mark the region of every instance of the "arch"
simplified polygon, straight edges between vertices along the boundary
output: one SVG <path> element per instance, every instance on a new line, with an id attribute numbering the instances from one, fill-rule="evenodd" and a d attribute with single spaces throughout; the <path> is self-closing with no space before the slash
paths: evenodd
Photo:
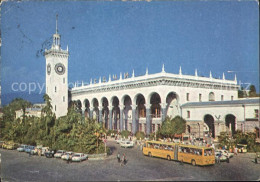
<path id="1" fill-rule="evenodd" d="M 137 113 L 137 118 L 141 118 L 142 116 L 142 118 L 146 117 L 146 106 L 145 108 L 146 101 L 144 96 L 142 95 L 144 94 L 137 94 L 134 99 L 134 104 L 136 104 L 137 108 L 136 107 Z"/>
<path id="2" fill-rule="evenodd" d="M 98 121 L 99 117 L 98 119 L 99 113 L 99 107 L 98 109 L 99 103 L 97 98 L 93 98 L 91 102 L 91 104 L 93 108 L 93 119 L 97 121 Z"/>
<path id="3" fill-rule="evenodd" d="M 215 96 L 214 92 L 210 92 L 209 95 L 209 101 L 215 101 Z"/>
<path id="4" fill-rule="evenodd" d="M 166 115 L 171 118 L 175 118 L 173 117 L 180 115 L 179 97 L 177 93 L 175 92 L 170 92 L 167 94 L 166 101 Z"/>
<path id="5" fill-rule="evenodd" d="M 111 99 L 111 103 L 112 103 L 111 105 L 113 106 L 112 111 L 112 127 L 115 131 L 116 130 L 120 129 L 120 111 L 119 104 L 119 100 L 117 96 L 113 96 Z"/>
<path id="6" fill-rule="evenodd" d="M 227 114 L 225 117 L 225 122 L 226 130 L 228 133 L 229 131 L 232 136 L 233 136 L 235 132 L 236 128 L 236 117 L 232 114 Z"/>
<path id="7" fill-rule="evenodd" d="M 78 100 L 74 103 L 76 104 L 75 107 L 76 105 L 75 109 L 77 112 L 81 112 L 82 110 L 82 104 L 80 100 Z"/>
<path id="8" fill-rule="evenodd" d="M 97 98 L 93 98 L 91 102 L 91 106 L 94 108 L 99 106 L 99 103 Z"/>
<path id="9" fill-rule="evenodd" d="M 108 109 L 109 104 L 108 99 L 106 97 L 102 97 L 101 100 L 100 104 L 101 102 L 102 110 L 99 112 L 102 112 L 102 116 L 103 126 L 104 128 L 108 129 L 109 123 L 109 107 Z"/>
<path id="10" fill-rule="evenodd" d="M 150 98 L 151 110 L 151 114 L 152 118 L 160 118 L 161 116 L 161 98 L 159 94 L 155 92 L 154 92 L 150 94 L 148 98 Z"/>
<path id="11" fill-rule="evenodd" d="M 209 134 L 209 136 L 213 136 L 211 137 L 215 138 L 215 132 L 214 119 L 212 115 L 208 114 L 207 113 L 204 117 L 204 122 L 208 127 L 208 132 L 204 130 L 205 134 Z"/>
<path id="12" fill-rule="evenodd" d="M 84 107 L 82 108 L 85 108 L 84 113 L 84 117 L 90 118 L 89 117 L 90 107 L 90 103 L 88 99 L 85 99 L 83 102 Z"/>
<path id="13" fill-rule="evenodd" d="M 129 130 L 127 129 L 132 127 L 130 126 L 129 126 L 132 120 L 132 106 L 131 108 L 132 104 L 132 100 L 130 96 L 128 95 L 124 95 L 121 100 L 121 103 L 123 103 L 123 105 L 121 109 L 123 109 L 123 127 L 122 125 L 123 129 L 121 130 Z"/>

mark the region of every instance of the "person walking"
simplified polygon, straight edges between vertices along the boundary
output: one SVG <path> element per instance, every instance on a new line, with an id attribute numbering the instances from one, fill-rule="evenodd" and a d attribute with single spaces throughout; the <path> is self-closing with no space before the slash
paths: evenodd
<path id="1" fill-rule="evenodd" d="M 117 156 L 118 163 L 120 163 L 121 159 L 120 161 L 120 153 L 118 153 Z"/>

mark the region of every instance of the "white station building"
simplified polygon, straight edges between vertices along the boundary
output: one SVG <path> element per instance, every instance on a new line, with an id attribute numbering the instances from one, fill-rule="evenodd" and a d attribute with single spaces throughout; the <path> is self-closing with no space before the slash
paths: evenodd
<path id="1" fill-rule="evenodd" d="M 68 50 L 62 50 L 60 44 L 60 34 L 59 36 L 56 21 L 56 32 L 53 36 L 53 44 L 50 50 L 45 50 L 46 64 L 46 92 L 52 100 L 53 110 L 57 117 L 66 115 L 69 104 L 74 103 L 81 112 L 83 116 L 95 119 L 100 122 L 108 129 L 119 130 L 128 130 L 134 133 L 141 130 L 147 134 L 157 131 L 166 117 L 174 118 L 176 116 L 182 116 L 187 122 L 187 134 L 192 134 L 201 138 L 204 134 L 209 133 L 214 137 L 219 136 L 221 131 L 229 131 L 232 135 L 235 130 L 252 131 L 259 128 L 259 98 L 247 99 L 238 99 L 238 87 L 236 75 L 234 80 L 226 80 L 224 72 L 221 79 L 213 78 L 210 71 L 209 77 L 203 77 L 198 75 L 196 69 L 194 75 L 183 75 L 180 66 L 179 73 L 175 74 L 165 72 L 163 64 L 161 72 L 154 74 L 149 74 L 147 68 L 145 76 L 135 76 L 134 70 L 131 76 L 125 75 L 123 78 L 121 73 L 119 79 L 111 79 L 110 74 L 107 81 L 100 78 L 98 82 L 94 82 L 87 85 L 82 84 L 71 89 L 68 88 L 68 60 L 69 54 Z"/>

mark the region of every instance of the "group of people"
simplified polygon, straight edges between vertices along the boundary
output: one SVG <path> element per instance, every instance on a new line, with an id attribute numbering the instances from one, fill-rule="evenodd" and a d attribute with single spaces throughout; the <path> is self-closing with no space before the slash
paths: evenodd
<path id="1" fill-rule="evenodd" d="M 120 166 L 125 165 L 126 165 L 127 161 L 126 159 L 126 155 L 124 153 L 121 160 L 120 153 L 118 153 L 117 156 L 118 163 L 120 163 Z"/>

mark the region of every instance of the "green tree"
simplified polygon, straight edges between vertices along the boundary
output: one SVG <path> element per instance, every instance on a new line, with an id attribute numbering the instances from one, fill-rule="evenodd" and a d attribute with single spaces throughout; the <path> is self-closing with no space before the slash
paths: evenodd
<path id="1" fill-rule="evenodd" d="M 256 97 L 257 96 L 256 91 L 256 89 L 254 85 L 250 85 L 249 93 L 249 97 Z"/>

